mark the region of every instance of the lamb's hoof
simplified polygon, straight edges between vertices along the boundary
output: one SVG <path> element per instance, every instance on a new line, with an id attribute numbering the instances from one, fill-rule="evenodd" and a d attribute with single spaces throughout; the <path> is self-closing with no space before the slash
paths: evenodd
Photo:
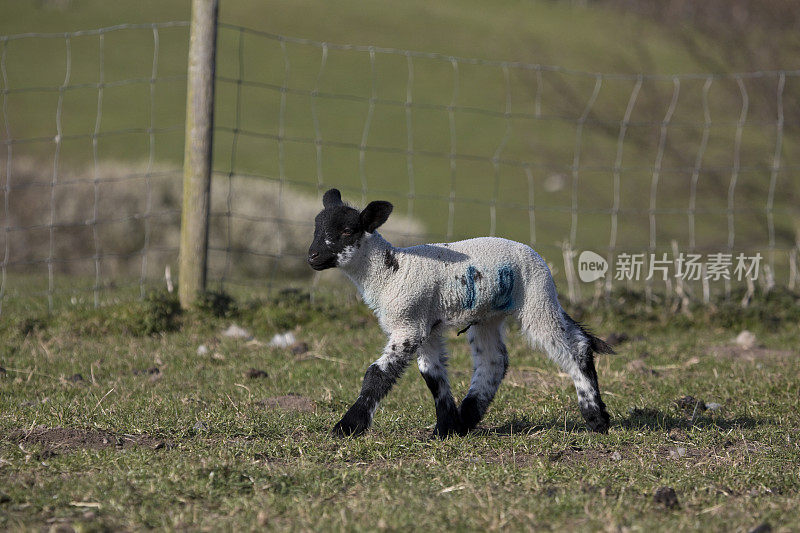
<path id="1" fill-rule="evenodd" d="M 437 422 L 432 437 L 434 438 L 443 439 L 460 434 L 461 420 L 458 409 L 455 404 L 451 404 L 443 409 L 441 405 L 437 405 Z"/>
<path id="2" fill-rule="evenodd" d="M 476 428 L 481 419 L 481 410 L 479 406 L 477 398 L 468 396 L 463 400 L 459 409 L 459 415 L 460 421 L 458 429 L 459 435 L 463 436 L 467 434 L 472 430 Z"/>
<path id="3" fill-rule="evenodd" d="M 582 414 L 587 424 L 591 430 L 598 433 L 607 434 L 610 426 L 610 417 L 606 411 L 598 409 L 588 409 L 582 410 Z"/>
<path id="4" fill-rule="evenodd" d="M 455 425 L 441 426 L 438 423 L 432 434 L 432 438 L 437 439 L 443 440 L 450 437 L 460 435 L 460 431 L 459 427 Z"/>
<path id="5" fill-rule="evenodd" d="M 331 432 L 332 435 L 338 437 L 354 437 L 359 436 L 366 432 L 369 427 L 369 422 L 356 417 L 345 415 L 342 420 L 335 425 Z"/>

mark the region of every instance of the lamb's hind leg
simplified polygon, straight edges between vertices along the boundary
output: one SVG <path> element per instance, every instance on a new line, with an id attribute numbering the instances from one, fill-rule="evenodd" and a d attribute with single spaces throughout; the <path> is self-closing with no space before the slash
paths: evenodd
<path id="1" fill-rule="evenodd" d="M 437 334 L 432 334 L 418 350 L 418 367 L 434 399 L 435 404 L 437 421 L 434 433 L 436 437 L 443 438 L 459 431 L 459 413 L 452 394 L 448 378 L 446 365 L 447 359 L 445 347 L 441 336 Z"/>
<path id="2" fill-rule="evenodd" d="M 594 353 L 614 353 L 610 346 L 587 331 L 564 312 L 565 333 L 570 346 L 570 352 L 574 366 L 570 372 L 574 382 L 582 415 L 591 429 L 596 432 L 608 433 L 610 418 L 600 394 L 597 374 L 594 361 Z"/>
<path id="3" fill-rule="evenodd" d="M 596 369 L 595 370 L 593 346 L 597 340 L 610 351 L 609 347 L 585 331 L 560 309 L 554 308 L 552 314 L 546 313 L 538 314 L 535 319 L 527 315 L 521 317 L 522 325 L 532 343 L 537 347 L 543 348 L 551 359 L 557 363 L 572 378 L 577 393 L 580 411 L 586 422 L 593 431 L 604 433 L 608 432 L 610 418 L 600 394 Z"/>
<path id="4" fill-rule="evenodd" d="M 460 408 L 461 427 L 462 433 L 474 429 L 483 417 L 496 393 L 508 367 L 508 353 L 502 337 L 503 318 L 488 322 L 472 325 L 468 331 L 468 338 L 471 349 L 474 366 L 474 371 L 469 390 L 462 402 Z"/>

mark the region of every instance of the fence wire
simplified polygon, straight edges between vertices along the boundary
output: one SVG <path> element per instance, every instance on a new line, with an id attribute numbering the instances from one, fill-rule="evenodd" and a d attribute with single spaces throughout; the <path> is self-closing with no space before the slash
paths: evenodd
<path id="1" fill-rule="evenodd" d="M 548 260 L 562 290 L 575 300 L 632 284 L 615 278 L 612 265 L 619 254 L 765 253 L 764 271 L 757 283 L 797 285 L 800 147 L 800 128 L 783 103 L 799 93 L 800 70 L 665 75 L 582 72 L 556 66 L 471 58 L 374 46 L 347 45 L 298 39 L 228 24 L 219 25 L 216 77 L 217 91 L 208 275 L 212 288 L 233 286 L 270 288 L 326 281 L 306 268 L 304 258 L 323 191 L 334 186 L 360 205 L 374 199 L 389 199 L 397 207 L 383 233 L 398 246 L 490 235 L 528 242 Z M 165 52 L 165 40 L 188 42 L 187 22 L 119 26 L 89 31 L 0 37 L 1 50 L 4 237 L 0 304 L 38 296 L 52 309 L 65 300 L 97 306 L 119 299 L 141 297 L 176 266 L 181 196 L 180 185 L 185 99 L 185 54 L 176 68 L 173 51 Z M 20 43 L 59 42 L 64 77 L 46 84 L 11 65 Z M 642 281 L 649 300 L 660 287 L 707 299 L 716 289 L 730 295 L 738 280 L 684 282 L 652 278 Z M 582 250 L 595 251 L 611 265 L 606 277 L 589 286 L 576 281 L 575 261 Z M 27 128 L 16 99 L 31 99 L 52 109 L 52 132 Z M 134 121 L 119 121 L 120 102 L 113 91 L 140 88 L 144 102 Z M 91 120 L 78 127 L 71 110 L 73 96 L 92 91 Z M 118 62 L 119 35 L 147 61 L 137 69 Z M 88 148 L 88 157 L 71 153 L 74 146 Z M 86 58 L 86 41 L 93 43 L 93 59 Z"/>
<path id="2" fill-rule="evenodd" d="M 231 229 L 240 219 L 255 220 L 264 213 L 248 212 L 232 200 L 236 178 L 273 182 L 283 200 L 285 187 L 319 198 L 326 187 L 335 186 L 361 204 L 384 196 L 405 208 L 404 215 L 424 222 L 418 233 L 386 229 L 404 242 L 442 241 L 481 235 L 499 235 L 526 241 L 541 251 L 562 279 L 570 270 L 558 262 L 558 249 L 572 262 L 582 248 L 600 252 L 612 266 L 614 256 L 623 252 L 766 252 L 764 283 L 772 285 L 777 268 L 793 286 L 797 249 L 793 227 L 800 211 L 788 198 L 797 196 L 797 128 L 785 132 L 782 101 L 786 85 L 800 76 L 797 70 L 720 74 L 624 74 L 576 71 L 554 66 L 479 59 L 372 46 L 345 45 L 294 38 L 222 23 L 223 55 L 237 55 L 238 68 L 217 68 L 218 88 L 235 87 L 235 121 L 217 116 L 217 145 L 231 142 L 226 168 L 216 167 L 228 176 L 227 210 L 212 209 Z M 226 268 L 211 275 L 222 283 L 271 285 L 282 268 L 289 273 L 302 260 L 317 206 L 304 206 L 293 213 L 273 210 L 274 224 L 292 223 L 302 230 L 275 246 L 242 245 L 229 235 L 212 241 L 212 251 L 224 257 Z M 250 255 L 269 262 L 270 276 L 233 279 L 230 267 Z M 530 143 L 531 132 L 559 130 L 559 159 Z M 258 163 L 239 148 L 246 141 L 269 152 L 278 165 Z M 496 88 L 483 105 L 463 95 L 475 89 L 476 80 Z M 756 114 L 751 110 L 751 89 L 761 98 L 769 84 L 774 85 L 772 101 L 760 101 Z M 479 146 L 463 139 L 484 128 L 487 134 Z M 606 295 L 618 284 L 611 271 L 602 283 Z M 435 137 L 418 117 L 442 123 Z M 257 50 L 273 58 L 258 63 L 244 49 Z M 349 80 L 330 74 L 336 63 L 353 77 Z M 327 113 L 343 119 L 326 126 L 320 118 Z M 583 86 L 580 97 L 568 98 L 570 86 Z M 348 157 L 350 163 L 326 166 L 329 159 Z M 782 239 L 776 239 L 775 217 L 782 219 Z M 754 142 L 755 135 L 774 135 L 774 141 Z M 776 188 L 783 186 L 786 201 L 776 201 Z M 657 282 L 645 279 L 648 299 Z M 424 71 L 428 87 L 417 87 Z M 731 282 L 726 279 L 722 290 L 730 294 Z M 568 280 L 577 299 L 581 290 Z M 790 137 L 793 143 L 789 152 L 784 139 Z M 566 94 L 552 90 L 560 83 Z"/>
<path id="3" fill-rule="evenodd" d="M 31 33 L 0 37 L 0 76 L 2 83 L 3 135 L 0 142 L 4 147 L 3 215 L 4 237 L 0 307 L 10 300 L 20 299 L 29 302 L 40 296 L 46 297 L 48 309 L 53 309 L 57 300 L 65 298 L 75 303 L 83 300 L 82 294 L 91 293 L 91 305 L 97 306 L 134 290 L 141 297 L 155 274 L 149 260 L 162 267 L 177 254 L 177 241 L 162 228 L 178 224 L 181 169 L 175 165 L 156 164 L 157 141 L 162 135 L 182 132 L 182 119 L 166 125 L 157 121 L 156 96 L 160 86 L 176 82 L 185 87 L 185 74 L 159 75 L 160 39 L 164 31 L 178 31 L 186 35 L 186 21 L 148 24 L 128 24 L 94 30 L 59 33 Z M 22 55 L 26 46 L 34 48 L 44 41 L 62 41 L 64 58 L 63 80 L 58 86 L 25 83 L 34 64 L 10 74 L 15 44 Z M 103 121 L 104 97 L 108 91 L 144 86 L 148 88 L 147 115 L 140 126 L 107 128 Z M 119 77 L 129 66 L 113 64 L 117 79 L 108 79 L 107 37 L 133 39 L 138 52 L 152 47 L 149 77 Z M 54 113 L 54 135 L 30 135 L 24 115 L 15 114 L 11 99 L 25 97 L 36 106 L 46 105 L 48 93 L 57 95 Z M 89 90 L 96 92 L 92 124 L 82 132 L 65 123 L 65 102 L 71 95 Z M 146 138 L 145 163 L 123 164 L 117 152 L 101 150 L 101 143 L 134 143 Z M 70 148 L 89 143 L 90 161 L 75 168 Z M 153 191 L 156 184 L 164 195 L 173 195 L 173 205 L 153 206 Z M 90 65 L 97 65 L 93 81 L 75 81 L 76 61 L 82 78 Z M 93 40 L 96 56 L 86 57 Z M 80 43 L 82 54 L 75 56 L 75 43 Z M 157 228 L 161 234 L 154 242 L 152 235 Z"/>

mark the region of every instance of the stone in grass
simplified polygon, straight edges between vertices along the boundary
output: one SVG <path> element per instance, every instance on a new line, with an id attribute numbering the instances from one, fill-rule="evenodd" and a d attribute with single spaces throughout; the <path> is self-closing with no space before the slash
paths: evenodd
<path id="1" fill-rule="evenodd" d="M 69 377 L 67 380 L 74 383 L 78 383 L 84 381 L 84 379 L 82 375 L 78 373 L 76 373 Z"/>
<path id="2" fill-rule="evenodd" d="M 253 337 L 250 332 L 243 328 L 242 328 L 235 324 L 231 324 L 222 334 L 223 336 L 231 338 L 236 338 L 248 340 L 252 339 Z"/>
<path id="3" fill-rule="evenodd" d="M 671 487 L 660 487 L 655 491 L 654 498 L 654 502 L 664 505 L 665 508 L 672 509 L 679 508 L 680 505 L 675 490 Z"/>
<path id="4" fill-rule="evenodd" d="M 246 373 L 246 377 L 251 378 L 249 379 L 267 378 L 268 376 L 267 372 L 263 370 L 254 368 L 250 368 Z"/>
<path id="5" fill-rule="evenodd" d="M 767 522 L 764 522 L 755 527 L 751 529 L 750 529 L 748 533 L 771 533 L 772 529 L 771 525 Z"/>
<path id="6" fill-rule="evenodd" d="M 712 402 L 706 404 L 706 408 L 709 410 L 714 411 L 721 409 L 722 405 L 723 404 Z"/>
<path id="7" fill-rule="evenodd" d="M 736 344 L 744 349 L 749 350 L 755 347 L 756 343 L 756 336 L 751 332 L 747 330 L 743 330 L 735 339 Z"/>
<path id="8" fill-rule="evenodd" d="M 194 425 L 192 429 L 197 432 L 204 432 L 208 430 L 208 426 L 204 423 L 201 421 L 197 421 Z"/>
<path id="9" fill-rule="evenodd" d="M 269 344 L 270 347 L 285 348 L 289 347 L 297 343 L 297 340 L 292 332 L 287 332 L 280 334 L 275 334 L 270 341 Z"/>

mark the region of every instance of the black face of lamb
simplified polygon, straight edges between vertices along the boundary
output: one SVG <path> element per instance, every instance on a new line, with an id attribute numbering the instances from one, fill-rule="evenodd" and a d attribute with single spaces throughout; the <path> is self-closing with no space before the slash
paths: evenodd
<path id="1" fill-rule="evenodd" d="M 358 247 L 365 231 L 360 228 L 359 213 L 356 209 L 343 205 L 339 205 L 324 209 L 316 216 L 314 238 L 308 253 L 308 264 L 316 270 L 321 270 L 336 267 L 339 255 L 349 247 Z"/>
<path id="2" fill-rule="evenodd" d="M 315 217 L 315 224 L 314 237 L 308 252 L 308 263 L 314 270 L 323 270 L 338 266 L 340 255 L 347 250 L 360 247 L 365 232 L 372 232 L 387 220 L 393 206 L 387 202 L 372 202 L 361 212 L 347 205 L 342 202 L 340 192 L 334 188 L 325 193 L 323 200 L 324 209 Z"/>

